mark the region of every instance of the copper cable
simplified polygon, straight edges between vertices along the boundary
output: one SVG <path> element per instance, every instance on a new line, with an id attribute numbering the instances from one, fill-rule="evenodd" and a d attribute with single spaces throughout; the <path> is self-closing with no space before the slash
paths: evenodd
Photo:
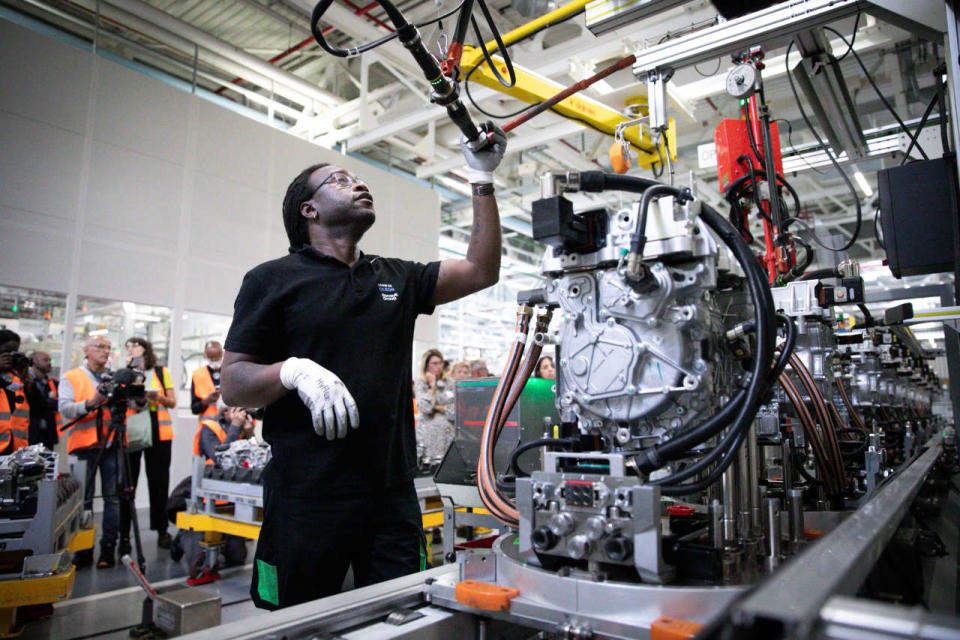
<path id="1" fill-rule="evenodd" d="M 481 448 L 478 460 L 477 475 L 478 490 L 484 504 L 495 518 L 510 526 L 518 526 L 519 515 L 515 507 L 508 498 L 501 493 L 496 486 L 494 467 L 494 453 L 496 438 L 504 420 L 507 390 L 512 388 L 524 349 L 524 344 L 531 314 L 529 307 L 521 307 L 518 316 L 516 330 L 517 336 L 508 356 L 508 363 L 495 391 L 494 398 L 487 415 L 481 437 Z"/>
<path id="2" fill-rule="evenodd" d="M 835 476 L 835 472 L 828 458 L 821 436 L 814 423 L 813 418 L 805 404 L 799 391 L 786 373 L 782 373 L 779 379 L 780 383 L 790 399 L 797 413 L 804 430 L 807 442 L 811 445 L 822 480 L 829 493 L 834 494 L 838 489 L 838 484 Z"/>
<path id="3" fill-rule="evenodd" d="M 803 362 L 795 353 L 790 356 L 790 364 L 798 376 L 813 404 L 818 417 L 818 421 L 823 432 L 826 449 L 837 473 L 840 483 L 844 484 L 845 473 L 836 432 L 833 426 L 833 421 L 822 395 L 809 371 Z"/>
<path id="4" fill-rule="evenodd" d="M 839 393 L 851 419 L 857 427 L 867 432 L 867 429 L 864 422 L 852 404 L 851 400 L 845 387 L 842 381 L 842 378 L 835 376 L 834 380 L 837 386 Z"/>

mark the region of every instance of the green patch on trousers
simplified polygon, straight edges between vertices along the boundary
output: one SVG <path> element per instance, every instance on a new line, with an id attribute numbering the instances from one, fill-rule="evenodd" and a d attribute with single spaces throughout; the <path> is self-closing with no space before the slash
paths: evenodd
<path id="1" fill-rule="evenodd" d="M 257 558 L 257 569 L 258 595 L 264 601 L 279 607 L 278 583 L 276 567 Z"/>

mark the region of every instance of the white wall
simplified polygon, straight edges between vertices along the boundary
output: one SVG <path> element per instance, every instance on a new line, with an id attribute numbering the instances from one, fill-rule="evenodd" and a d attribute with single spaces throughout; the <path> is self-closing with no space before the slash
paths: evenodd
<path id="1" fill-rule="evenodd" d="M 0 283 L 67 293 L 68 310 L 64 352 L 68 354 L 78 294 L 173 307 L 171 362 L 180 358 L 181 317 L 185 310 L 229 314 L 243 274 L 255 264 L 286 254 L 287 245 L 280 207 L 287 184 L 300 170 L 316 162 L 333 162 L 366 179 L 377 200 L 377 221 L 360 246 L 365 252 L 424 261 L 438 258 L 439 195 L 422 186 L 248 118 L 70 44 L 0 19 Z M 186 408 L 177 411 L 171 484 L 190 473 L 190 450 L 197 423 Z M 421 318 L 416 331 L 417 344 L 437 344 L 437 322 L 433 316 Z M 139 507 L 147 506 L 145 478 L 137 495 Z M 180 406 L 189 406 L 188 398 L 180 398 Z"/>

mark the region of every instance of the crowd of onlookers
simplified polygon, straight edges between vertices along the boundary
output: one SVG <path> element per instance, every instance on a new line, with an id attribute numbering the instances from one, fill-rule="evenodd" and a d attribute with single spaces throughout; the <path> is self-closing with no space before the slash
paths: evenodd
<path id="1" fill-rule="evenodd" d="M 484 360 L 460 361 L 452 362 L 445 359 L 438 349 L 429 349 L 423 355 L 417 377 L 414 384 L 417 442 L 422 458 L 435 463 L 442 458 L 455 436 L 455 389 L 457 380 L 469 378 L 484 378 L 492 376 Z M 555 379 L 555 366 L 551 356 L 542 356 L 531 375 L 536 378 Z"/>
<path id="2" fill-rule="evenodd" d="M 171 410 L 178 406 L 170 369 L 159 364 L 151 342 L 138 336 L 125 341 L 125 357 L 112 364 L 111 343 L 104 335 L 88 335 L 83 346 L 83 359 L 78 366 L 65 372 L 59 380 L 53 377 L 50 355 L 42 351 L 20 354 L 20 336 L 9 329 L 0 329 L 0 455 L 39 443 L 51 449 L 64 440 L 68 454 L 86 464 L 85 509 L 92 509 L 96 477 L 99 473 L 104 508 L 101 526 L 99 568 L 115 566 L 117 558 L 131 551 L 131 528 L 133 517 L 128 500 L 120 499 L 123 485 L 130 494 L 135 493 L 143 466 L 149 489 L 149 528 L 157 533 L 157 546 L 168 549 L 174 542 L 167 530 L 173 429 Z M 193 373 L 191 384 L 191 410 L 199 418 L 192 451 L 212 463 L 216 447 L 241 438 L 253 437 L 255 422 L 245 409 L 226 407 L 219 398 L 219 381 L 223 350 L 221 344 L 213 340 L 205 345 L 205 363 Z M 123 394 L 108 397 L 110 366 L 130 367 L 142 372 L 142 396 L 115 400 Z M 122 410 L 129 479 L 124 483 L 111 411 Z M 74 562 L 79 569 L 93 563 L 93 549 L 76 552 Z"/>
<path id="3" fill-rule="evenodd" d="M 111 342 L 103 335 L 91 335 L 85 340 L 81 365 L 64 373 L 60 380 L 52 377 L 51 355 L 41 351 L 20 354 L 20 338 L 15 332 L 0 328 L 0 456 L 39 442 L 51 449 L 63 438 L 69 454 L 87 463 L 86 508 L 92 508 L 95 475 L 100 476 L 104 506 L 98 567 L 114 566 L 117 557 L 130 552 L 131 515 L 126 500 L 119 500 L 120 464 L 111 428 L 110 409 L 118 406 L 101 393 L 102 377 L 111 362 Z M 133 336 L 124 343 L 126 355 L 116 366 L 131 366 L 144 372 L 145 397 L 124 402 L 129 451 L 130 489 L 135 491 L 143 465 L 149 489 L 149 527 L 157 533 L 158 547 L 171 546 L 166 509 L 169 491 L 173 431 L 171 413 L 178 403 L 169 369 L 159 364 L 150 341 Z M 494 377 L 484 360 L 448 361 L 438 349 L 424 352 L 414 384 L 417 442 L 422 458 L 437 464 L 454 438 L 457 380 Z M 192 413 L 199 417 L 192 452 L 212 463 L 217 446 L 253 436 L 255 422 L 245 409 L 226 407 L 220 398 L 220 371 L 224 351 L 219 342 L 210 341 L 204 347 L 205 363 L 193 372 L 190 389 Z M 550 355 L 540 358 L 532 375 L 537 378 L 555 379 L 555 366 Z M 74 562 L 80 567 L 92 563 L 92 550 L 79 553 Z"/>

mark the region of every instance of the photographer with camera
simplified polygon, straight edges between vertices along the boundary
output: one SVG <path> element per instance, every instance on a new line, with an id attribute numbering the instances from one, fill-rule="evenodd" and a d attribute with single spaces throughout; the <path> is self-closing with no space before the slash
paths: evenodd
<path id="1" fill-rule="evenodd" d="M 202 420 L 194 441 L 193 451 L 194 455 L 204 455 L 206 465 L 215 463 L 215 452 L 218 446 L 242 439 L 253 438 L 256 422 L 247 409 L 239 407 L 228 407 L 221 402 L 217 405 L 220 410 L 216 420 L 212 418 L 206 418 Z"/>
<path id="2" fill-rule="evenodd" d="M 176 398 L 171 376 L 167 367 L 159 366 L 151 342 L 139 337 L 131 337 L 124 343 L 128 358 L 127 366 L 143 370 L 146 376 L 145 389 L 147 403 L 145 408 L 150 421 L 151 435 L 150 446 L 136 451 L 128 451 L 130 465 L 130 480 L 134 492 L 138 484 L 142 456 L 144 460 L 149 492 L 150 516 L 150 528 L 158 533 L 158 548 L 169 548 L 172 539 L 167 530 L 166 504 L 169 491 L 169 479 L 173 433 L 172 421 L 169 409 L 176 408 Z M 118 557 L 131 552 L 130 535 L 131 518 L 125 503 L 121 501 Z"/>
<path id="3" fill-rule="evenodd" d="M 76 420 L 74 424 L 66 429 L 68 453 L 86 462 L 86 486 L 84 508 L 91 511 L 93 507 L 95 476 L 99 468 L 104 506 L 100 544 L 101 551 L 97 566 L 103 568 L 114 566 L 119 514 L 118 488 L 119 469 L 116 443 L 110 434 L 111 413 L 106 404 L 109 398 L 101 392 L 102 379 L 110 356 L 111 343 L 104 336 L 89 336 L 84 346 L 84 364 L 65 373 L 61 379 L 59 389 L 59 409 L 63 420 L 67 423 Z M 77 552 L 73 562 L 79 569 L 92 563 L 92 549 Z"/>
<path id="4" fill-rule="evenodd" d="M 7 329 L 0 329 L 0 385 L 3 389 L 0 393 L 0 455 L 6 455 L 28 445 L 30 421 L 30 405 L 27 398 L 28 394 L 29 372 L 30 361 L 25 355 L 19 352 L 21 342 L 19 334 Z"/>
<path id="5" fill-rule="evenodd" d="M 191 392 L 191 410 L 193 414 L 198 416 L 200 422 L 206 419 L 216 419 L 218 414 L 217 402 L 220 398 L 220 386 L 221 366 L 223 358 L 223 346 L 217 341 L 209 341 L 204 345 L 205 364 L 194 371 L 192 375 Z"/>

